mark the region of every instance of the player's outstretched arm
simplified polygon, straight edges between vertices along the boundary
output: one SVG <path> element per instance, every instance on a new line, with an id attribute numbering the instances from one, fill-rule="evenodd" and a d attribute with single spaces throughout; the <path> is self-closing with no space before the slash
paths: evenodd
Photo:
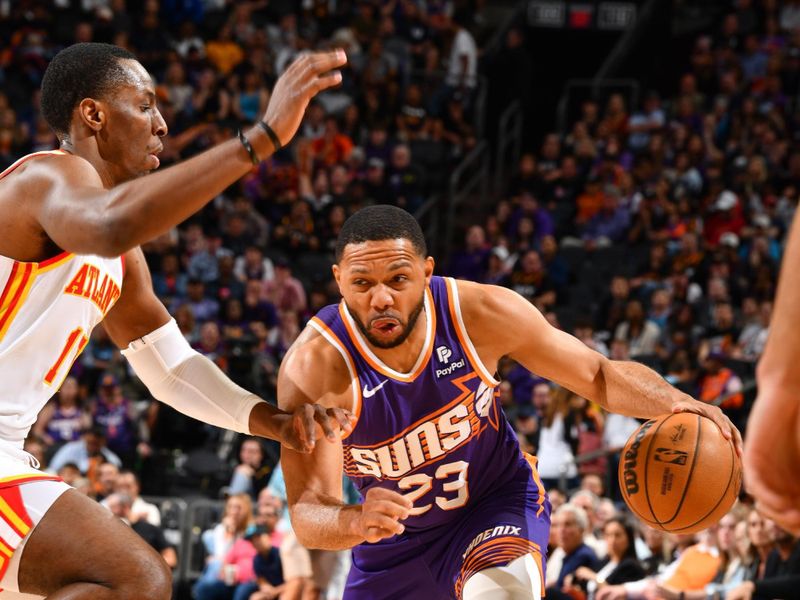
<path id="1" fill-rule="evenodd" d="M 349 415 L 346 411 L 309 404 L 289 413 L 280 410 L 232 382 L 215 364 L 192 349 L 153 291 L 150 276 L 141 249 L 136 249 L 126 254 L 127 269 L 120 298 L 108 314 L 104 324 L 112 340 L 121 348 L 137 374 L 156 398 L 187 415 L 215 426 L 273 439 L 300 452 L 308 452 L 313 449 L 321 432 L 329 442 L 339 442 L 339 430 L 349 432 L 351 427 Z"/>
<path id="2" fill-rule="evenodd" d="M 374 542 L 400 534 L 405 530 L 401 521 L 408 517 L 412 504 L 407 498 L 392 490 L 381 488 L 371 488 L 361 505 L 348 505 L 342 502 L 343 449 L 341 440 L 331 444 L 318 444 L 310 454 L 302 454 L 288 449 L 280 453 L 293 529 L 301 543 L 308 548 L 339 550 L 351 548 L 365 541 Z M 344 362 L 333 347 L 323 340 L 315 330 L 306 328 L 282 362 L 278 380 L 278 395 L 280 408 L 289 411 L 296 411 L 314 401 L 328 407 L 350 407 L 352 403 L 351 377 Z"/>
<path id="3" fill-rule="evenodd" d="M 165 232 L 183 221 L 253 168 L 251 158 L 238 139 L 234 138 L 203 153 L 170 168 L 111 187 L 85 159 L 70 155 L 55 155 L 32 161 L 24 174 L 18 196 L 31 203 L 29 214 L 38 221 L 50 238 L 62 249 L 75 253 L 117 256 Z M 287 144 L 295 135 L 310 99 L 319 92 L 339 83 L 342 75 L 334 70 L 346 63 L 346 57 L 342 49 L 328 52 L 305 54 L 297 59 L 277 81 L 263 120 L 273 129 L 281 145 Z M 274 152 L 273 142 L 262 127 L 254 127 L 245 133 L 259 159 L 264 159 Z M 100 130 L 103 124 L 102 110 L 89 120 Z"/>
<path id="4" fill-rule="evenodd" d="M 757 507 L 781 526 L 800 537 L 800 479 L 796 476 L 800 470 L 800 369 L 797 364 L 800 359 L 800 336 L 796 333 L 800 317 L 800 219 L 795 217 L 783 261 L 767 343 L 757 369 L 758 395 L 749 417 L 744 459 L 745 483 L 748 490 L 756 499 Z"/>
<path id="5" fill-rule="evenodd" d="M 704 415 L 715 421 L 727 438 L 733 439 L 740 455 L 742 442 L 739 432 L 719 408 L 697 401 L 668 384 L 659 374 L 638 362 L 612 361 L 588 347 L 576 338 L 551 326 L 535 307 L 516 293 L 506 288 L 459 281 L 459 292 L 463 298 L 461 305 L 468 331 L 477 347 L 495 362 L 505 355 L 509 355 L 531 371 L 563 386 L 613 412 L 641 418 L 651 418 L 671 412 L 689 411 Z"/>

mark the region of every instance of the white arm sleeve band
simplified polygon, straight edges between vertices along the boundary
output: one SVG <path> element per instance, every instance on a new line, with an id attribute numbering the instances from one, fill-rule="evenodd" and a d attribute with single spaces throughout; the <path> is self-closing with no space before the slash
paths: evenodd
<path id="1" fill-rule="evenodd" d="M 135 372 L 155 398 L 169 405 L 182 413 L 194 418 L 219 427 L 249 434 L 249 417 L 253 407 L 264 400 L 235 384 L 212 362 L 191 348 L 173 318 L 166 324 L 147 335 L 132 342 L 122 353 L 130 363 Z"/>

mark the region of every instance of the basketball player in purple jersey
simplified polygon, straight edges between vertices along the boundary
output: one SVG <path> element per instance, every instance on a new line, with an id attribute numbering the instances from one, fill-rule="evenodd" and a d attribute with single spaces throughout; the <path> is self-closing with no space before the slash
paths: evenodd
<path id="1" fill-rule="evenodd" d="M 464 598 L 468 600 L 538 599 L 542 597 L 544 557 L 549 531 L 549 503 L 536 471 L 536 459 L 523 454 L 494 394 L 498 359 L 506 356 L 614 412 L 646 418 L 674 411 L 692 411 L 712 418 L 741 453 L 740 434 L 718 408 L 701 403 L 670 387 L 657 373 L 638 363 L 610 361 L 567 334 L 552 327 L 530 303 L 508 289 L 433 276 L 434 260 L 426 255 L 425 238 L 413 217 L 401 209 L 385 205 L 365 208 L 348 219 L 339 235 L 333 272 L 343 298 L 342 303 L 324 308 L 312 319 L 283 362 L 278 383 L 279 404 L 289 411 L 311 402 L 352 410 L 359 417 L 352 432 L 338 444 L 319 445 L 308 455 L 284 449 L 282 459 L 293 526 L 300 541 L 307 547 L 339 550 L 353 547 L 353 561 L 344 598 L 350 600 Z M 342 503 L 340 470 L 349 475 L 363 495 L 363 504 L 349 506 Z"/>

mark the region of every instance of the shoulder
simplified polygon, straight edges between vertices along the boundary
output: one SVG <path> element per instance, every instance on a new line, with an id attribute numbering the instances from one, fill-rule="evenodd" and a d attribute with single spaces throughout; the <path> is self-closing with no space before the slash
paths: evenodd
<path id="1" fill-rule="evenodd" d="M 460 280 L 456 281 L 459 298 L 459 306 L 464 326 L 477 349 L 490 349 L 500 353 L 498 357 L 513 351 L 520 341 L 519 329 L 509 325 L 525 323 L 526 329 L 537 325 L 534 313 L 538 313 L 529 302 L 511 289 L 494 285 L 482 284 Z"/>
<path id="2" fill-rule="evenodd" d="M 352 405 L 350 390 L 352 382 L 352 375 L 349 367 L 339 350 L 329 342 L 312 326 L 308 325 L 292 345 L 281 364 L 278 380 L 278 399 L 281 408 L 285 410 L 296 407 L 300 402 L 311 402 L 329 406 L 340 406 L 347 409 Z"/>
<path id="3" fill-rule="evenodd" d="M 61 182 L 88 187 L 102 187 L 102 181 L 98 173 L 89 161 L 81 157 L 66 153 L 54 153 L 33 157 L 23 162 L 13 173 L 15 181 L 23 185 L 33 187 L 46 187 Z"/>

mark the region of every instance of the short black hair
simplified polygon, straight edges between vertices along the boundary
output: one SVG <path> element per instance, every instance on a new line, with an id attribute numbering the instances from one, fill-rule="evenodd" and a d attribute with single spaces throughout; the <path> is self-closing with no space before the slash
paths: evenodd
<path id="1" fill-rule="evenodd" d="M 127 74 L 120 63 L 121 59 L 137 59 L 132 53 L 120 47 L 102 43 L 79 43 L 66 48 L 58 53 L 50 62 L 45 72 L 42 82 L 41 104 L 42 116 L 60 139 L 69 132 L 74 109 L 84 98 L 101 98 L 116 86 L 127 81 Z"/>
<path id="2" fill-rule="evenodd" d="M 368 241 L 376 241 L 398 239 L 406 239 L 411 241 L 415 251 L 422 257 L 427 256 L 427 247 L 423 233 L 417 221 L 411 214 L 400 208 L 389 205 L 372 205 L 359 210 L 345 221 L 338 237 L 335 249 L 336 262 L 339 262 L 347 245 L 352 243 L 356 244 Z"/>

